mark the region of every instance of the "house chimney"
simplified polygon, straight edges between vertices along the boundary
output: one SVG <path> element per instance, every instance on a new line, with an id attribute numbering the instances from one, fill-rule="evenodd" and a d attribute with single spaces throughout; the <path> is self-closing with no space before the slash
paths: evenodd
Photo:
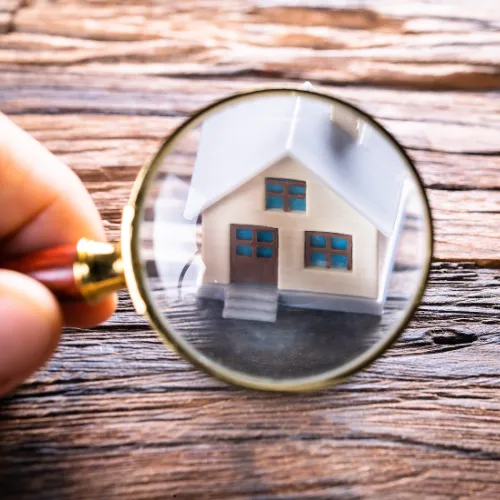
<path id="1" fill-rule="evenodd" d="M 358 143 L 362 137 L 363 129 L 365 125 L 356 115 L 354 111 L 349 108 L 345 107 L 340 104 L 334 104 L 331 109 L 330 118 L 334 131 L 334 143 L 336 148 L 340 151 Z"/>

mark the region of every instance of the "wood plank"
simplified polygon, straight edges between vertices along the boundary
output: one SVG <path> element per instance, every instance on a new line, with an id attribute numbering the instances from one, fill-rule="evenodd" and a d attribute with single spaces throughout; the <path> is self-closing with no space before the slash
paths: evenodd
<path id="1" fill-rule="evenodd" d="M 500 367 L 498 305 L 500 298 L 500 283 L 495 271 L 468 265 L 435 264 L 422 306 L 404 335 L 384 357 L 346 383 L 330 390 L 298 396 L 260 393 L 232 389 L 195 371 L 175 354 L 162 347 L 143 319 L 134 314 L 126 295 L 122 295 L 118 314 L 102 327 L 90 331 L 68 330 L 53 361 L 15 396 L 0 407 L 0 490 L 9 498 L 97 497 L 138 499 L 171 497 L 182 498 L 350 498 L 387 496 L 394 498 L 428 497 L 447 498 L 454 492 L 464 497 L 496 498 L 500 492 L 498 473 L 500 416 L 498 403 Z"/>
<path id="2" fill-rule="evenodd" d="M 433 212 L 436 233 L 435 259 L 456 261 L 473 260 L 484 265 L 500 266 L 500 240 L 497 229 L 500 225 L 500 183 L 500 155 L 493 152 L 497 147 L 495 135 L 500 124 L 496 124 L 486 133 L 483 127 L 474 125 L 475 117 L 465 124 L 452 122 L 453 110 L 446 110 L 440 123 L 429 123 L 425 116 L 412 120 L 393 119 L 394 112 L 390 112 L 391 118 L 381 120 L 408 149 L 424 179 Z M 30 115 L 14 116 L 14 120 L 40 140 L 78 173 L 91 192 L 105 220 L 110 239 L 119 239 L 121 210 L 127 201 L 133 181 L 140 167 L 155 151 L 165 136 L 182 122 L 182 117 L 103 116 L 82 114 L 81 115 L 49 116 Z M 191 174 L 191 164 L 173 164 L 170 171 L 185 178 Z M 443 103 L 443 96 L 432 94 L 431 104 Z M 488 113 L 485 101 L 477 108 L 480 115 Z M 430 100 L 427 94 L 416 93 L 415 97 Z M 386 101 L 388 91 L 376 91 Z M 398 117 L 409 110 L 401 109 Z M 433 109 L 429 102 L 426 109 Z M 478 100 L 474 95 L 470 102 Z"/>
<path id="3" fill-rule="evenodd" d="M 117 180 L 133 180 L 138 168 L 155 152 L 161 143 L 185 118 L 179 117 L 103 116 L 87 114 L 55 116 L 31 115 L 22 116 L 10 115 L 14 121 L 41 141 L 52 151 L 88 180 L 92 180 L 90 176 L 95 175 L 96 153 L 101 167 L 114 168 Z M 472 121 L 462 125 L 443 123 L 430 124 L 423 119 L 397 120 L 375 117 L 395 135 L 412 157 L 427 187 L 437 189 L 466 190 L 477 189 L 492 190 L 500 188 L 500 152 L 496 152 L 496 135 L 500 127 L 493 127 L 485 133 L 483 127 L 476 127 Z M 189 175 L 191 170 L 189 163 L 183 164 L 178 158 L 174 173 L 183 176 Z M 428 137 L 433 138 L 430 146 Z M 120 166 L 120 172 L 115 171 Z"/>
<path id="4" fill-rule="evenodd" d="M 218 76 L 250 73 L 287 78 L 425 88 L 495 89 L 499 83 L 499 16 L 493 0 L 480 2 L 482 8 L 473 8 L 462 0 L 434 6 L 422 0 L 411 7 L 390 0 L 365 2 L 361 9 L 344 2 L 251 1 L 242 3 L 235 0 L 223 2 L 189 0 L 181 3 L 157 4 L 101 3 L 99 8 L 85 2 L 73 1 L 60 4 L 34 2 L 21 10 L 15 19 L 15 32 L 4 38 L 0 54 L 0 65 L 3 69 L 25 67 L 65 67 L 79 73 L 102 73 Z"/>
<path id="5" fill-rule="evenodd" d="M 428 190 L 435 227 L 435 257 L 439 260 L 473 260 L 482 265 L 498 267 L 500 263 L 499 259 L 500 241 L 498 234 L 498 227 L 500 227 L 500 191 L 441 191 Z"/>
<path id="6" fill-rule="evenodd" d="M 16 12 L 21 6 L 22 0 L 3 0 L 0 4 L 0 34 L 6 33 L 13 29 L 13 18 Z"/>
<path id="7" fill-rule="evenodd" d="M 211 81 L 210 85 L 201 80 L 148 77 L 137 77 L 132 80 L 113 76 L 84 76 L 69 74 L 62 71 L 46 71 L 35 78 L 35 73 L 28 70 L 22 73 L 4 72 L 0 81 L 0 95 L 3 111 L 8 114 L 61 114 L 143 115 L 149 118 L 135 118 L 135 124 L 142 119 L 148 134 L 160 138 L 165 135 L 165 130 L 156 130 L 161 122 L 158 117 L 185 117 L 217 99 L 245 90 L 275 86 L 297 87 L 299 83 L 290 81 L 243 79 L 235 79 L 228 81 Z M 500 108 L 499 102 L 491 93 L 474 93 L 391 90 L 351 86 L 339 86 L 315 84 L 317 89 L 346 100 L 361 107 L 389 127 L 406 146 L 418 151 L 470 155 L 488 155 L 493 157 L 498 151 L 495 140 L 500 124 L 499 116 Z M 106 127 L 106 118 L 95 117 L 93 128 L 98 127 L 97 121 L 101 119 Z M 90 137 L 97 136 L 89 129 Z"/>

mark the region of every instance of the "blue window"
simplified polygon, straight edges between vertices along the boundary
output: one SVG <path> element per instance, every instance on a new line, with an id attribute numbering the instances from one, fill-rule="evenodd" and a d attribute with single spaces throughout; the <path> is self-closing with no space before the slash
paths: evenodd
<path id="1" fill-rule="evenodd" d="M 284 191 L 284 186 L 282 185 L 284 184 L 267 182 L 266 185 L 267 192 L 278 193 L 283 193 Z"/>
<path id="2" fill-rule="evenodd" d="M 348 263 L 348 259 L 347 255 L 339 254 L 333 254 L 330 256 L 331 262 L 331 267 L 334 268 L 338 268 L 347 269 Z"/>
<path id="3" fill-rule="evenodd" d="M 269 247 L 267 247 L 259 246 L 257 249 L 257 257 L 260 258 L 272 258 L 273 254 L 273 249 Z"/>
<path id="4" fill-rule="evenodd" d="M 236 238 L 239 240 L 252 240 L 252 229 L 237 229 L 236 232 Z"/>
<path id="5" fill-rule="evenodd" d="M 239 256 L 246 256 L 251 257 L 252 255 L 252 249 L 251 245 L 237 245 L 236 248 L 236 254 Z"/>
<path id="6" fill-rule="evenodd" d="M 266 198 L 266 209 L 273 209 L 284 210 L 284 198 L 280 196 L 275 196 L 267 195 Z"/>
<path id="7" fill-rule="evenodd" d="M 326 238 L 325 236 L 317 235 L 311 235 L 310 238 L 310 243 L 311 247 L 318 248 L 326 248 Z"/>
<path id="8" fill-rule="evenodd" d="M 241 265 L 245 266 L 252 262 L 256 263 L 259 259 L 261 264 L 265 266 L 266 259 L 269 261 L 278 257 L 278 230 L 270 227 L 260 226 L 236 225 L 231 224 L 231 259 L 236 258 Z"/>
<path id="9" fill-rule="evenodd" d="M 305 184 L 303 185 L 290 185 L 288 189 L 288 193 L 292 195 L 305 195 L 306 193 L 306 189 Z"/>
<path id="10" fill-rule="evenodd" d="M 320 267 L 330 269 L 352 271 L 352 236 L 348 235 L 322 232 L 314 232 L 306 231 L 305 236 L 305 250 L 304 263 L 305 267 Z"/>
<path id="11" fill-rule="evenodd" d="M 266 210 L 281 210 L 287 212 L 301 212 L 306 211 L 306 184 L 304 181 L 279 178 L 266 178 L 265 182 L 266 190 Z"/>
<path id="12" fill-rule="evenodd" d="M 290 211 L 305 211 L 306 209 L 306 202 L 305 198 L 289 198 L 289 205 Z"/>
<path id="13" fill-rule="evenodd" d="M 331 243 L 331 248 L 334 249 L 343 250 L 347 250 L 348 248 L 348 243 L 347 239 L 338 237 L 333 237 L 330 239 Z"/>
<path id="14" fill-rule="evenodd" d="M 271 231 L 258 231 L 257 234 L 257 241 L 260 242 L 272 243 L 273 241 L 273 232 Z"/>
<path id="15" fill-rule="evenodd" d="M 326 253 L 316 252 L 311 252 L 310 257 L 310 265 L 314 267 L 327 267 L 327 262 Z"/>

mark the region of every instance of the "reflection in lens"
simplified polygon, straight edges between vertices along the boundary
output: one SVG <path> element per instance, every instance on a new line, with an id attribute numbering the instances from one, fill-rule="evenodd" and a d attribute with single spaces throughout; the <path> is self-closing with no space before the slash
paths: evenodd
<path id="1" fill-rule="evenodd" d="M 230 100 L 192 121 L 186 129 L 166 145 L 152 164 L 141 213 L 138 255 L 143 266 L 142 281 L 167 337 L 193 358 L 220 374 L 231 372 L 231 379 L 257 387 L 264 379 L 281 387 L 305 387 L 311 379 L 320 384 L 334 376 L 339 378 L 392 338 L 403 325 L 426 277 L 429 263 L 430 220 L 424 195 L 414 171 L 404 153 L 382 129 L 360 112 L 336 100 L 306 92 L 270 90 Z"/>

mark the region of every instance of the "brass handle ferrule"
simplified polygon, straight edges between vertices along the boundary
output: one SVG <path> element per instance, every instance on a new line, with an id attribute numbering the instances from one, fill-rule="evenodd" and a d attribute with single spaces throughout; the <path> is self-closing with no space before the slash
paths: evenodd
<path id="1" fill-rule="evenodd" d="M 73 266 L 73 270 L 76 286 L 86 301 L 90 303 L 95 303 L 101 300 L 106 296 L 114 292 L 126 287 L 120 243 L 114 243 L 98 242 L 82 238 L 77 245 L 77 258 Z"/>

